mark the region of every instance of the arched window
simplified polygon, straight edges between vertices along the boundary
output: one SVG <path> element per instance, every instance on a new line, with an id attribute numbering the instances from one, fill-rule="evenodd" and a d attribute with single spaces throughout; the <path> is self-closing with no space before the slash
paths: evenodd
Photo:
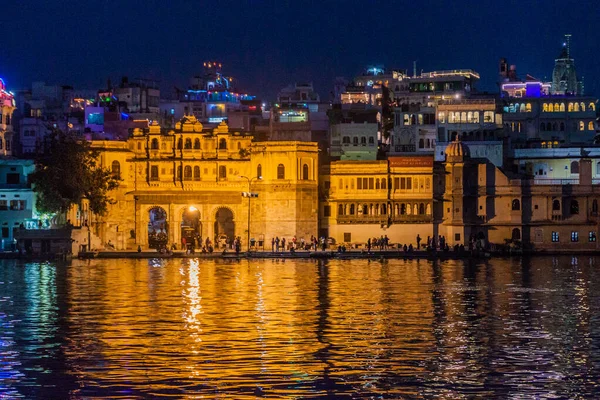
<path id="1" fill-rule="evenodd" d="M 302 168 L 302 179 L 305 180 L 309 180 L 309 168 L 307 164 L 304 164 Z"/>
<path id="2" fill-rule="evenodd" d="M 185 140 L 185 144 L 184 148 L 187 149 L 192 149 L 192 142 L 190 138 L 186 138 Z"/>
<path id="3" fill-rule="evenodd" d="M 585 103 L 581 102 L 580 104 L 580 108 L 582 112 L 585 112 Z"/>
<path id="4" fill-rule="evenodd" d="M 178 139 L 177 148 L 181 150 L 183 147 L 183 140 L 184 139 L 180 138 Z"/>
<path id="5" fill-rule="evenodd" d="M 430 190 L 431 183 L 430 178 L 426 178 L 425 183 L 425 188 L 426 190 Z"/>
<path id="6" fill-rule="evenodd" d="M 558 112 L 560 111 L 560 107 L 559 103 L 555 103 L 554 106 L 554 112 Z"/>
<path id="7" fill-rule="evenodd" d="M 420 215 L 424 215 L 425 213 L 425 205 L 424 203 L 420 203 L 419 206 L 419 213 Z"/>
<path id="8" fill-rule="evenodd" d="M 427 215 L 431 215 L 431 204 L 428 203 L 426 207 L 426 213 Z"/>
<path id="9" fill-rule="evenodd" d="M 579 163 L 577 161 L 573 161 L 572 163 L 571 161 L 571 167 L 570 165 L 571 170 L 571 174 L 578 174 L 579 172 Z"/>
<path id="10" fill-rule="evenodd" d="M 514 228 L 512 231 L 512 240 L 520 240 L 521 238 L 521 233 L 519 228 Z"/>
<path id="11" fill-rule="evenodd" d="M 285 180 L 285 167 L 283 164 L 279 164 L 277 168 L 277 179 L 283 180 L 284 178 Z"/>
<path id="12" fill-rule="evenodd" d="M 559 211 L 561 210 L 561 206 L 560 201 L 561 200 L 555 199 L 552 204 L 552 210 L 555 211 Z"/>
<path id="13" fill-rule="evenodd" d="M 575 112 L 579 112 L 579 103 L 574 103 L 574 106 L 573 111 Z"/>
<path id="14" fill-rule="evenodd" d="M 200 180 L 200 167 L 198 166 L 194 166 L 194 174 L 193 179 L 196 180 Z"/>
<path id="15" fill-rule="evenodd" d="M 192 170 L 191 166 L 185 166 L 184 171 L 184 180 L 192 180 Z"/>
<path id="16" fill-rule="evenodd" d="M 370 138 L 369 136 L 369 145 L 374 145 L 375 143 L 375 138 L 371 136 Z"/>
<path id="17" fill-rule="evenodd" d="M 375 189 L 380 189 L 380 180 L 377 178 L 375 181 Z"/>
<path id="18" fill-rule="evenodd" d="M 461 114 L 461 118 L 460 122 L 462 123 L 466 123 L 467 121 L 467 114 L 466 112 L 462 112 Z"/>
<path id="19" fill-rule="evenodd" d="M 151 149 L 154 150 L 158 150 L 159 148 L 159 143 L 157 138 L 153 138 L 151 141 Z"/>
<path id="20" fill-rule="evenodd" d="M 367 141 L 366 137 L 362 136 L 360 142 L 361 140 L 361 145 L 366 145 L 367 143 Z"/>
<path id="21" fill-rule="evenodd" d="M 220 140 L 219 138 L 219 150 L 223 150 L 227 149 L 227 142 L 225 138 L 221 138 Z"/>
<path id="22" fill-rule="evenodd" d="M 581 131 L 585 130 L 585 125 L 583 121 L 579 121 L 579 130 Z"/>
<path id="23" fill-rule="evenodd" d="M 260 178 L 262 177 L 262 166 L 263 165 L 259 164 L 257 166 L 256 172 L 256 176 Z"/>
<path id="24" fill-rule="evenodd" d="M 588 130 L 593 131 L 594 129 L 594 125 L 593 121 L 590 121 L 588 124 Z"/>
<path id="25" fill-rule="evenodd" d="M 526 112 L 532 112 L 532 108 L 531 103 L 527 103 L 526 106 Z"/>
<path id="26" fill-rule="evenodd" d="M 554 131 L 558 131 L 558 124 L 559 123 L 555 122 L 553 124 L 552 130 Z"/>
<path id="27" fill-rule="evenodd" d="M 545 131 L 546 129 L 546 125 L 543 121 L 540 125 L 540 129 L 541 131 Z"/>
<path id="28" fill-rule="evenodd" d="M 579 214 L 579 205 L 577 200 L 571 200 L 570 205 L 570 214 L 575 215 Z"/>
<path id="29" fill-rule="evenodd" d="M 419 207 L 418 209 L 418 205 L 416 202 L 413 206 L 413 213 L 414 215 L 418 215 Z"/>
<path id="30" fill-rule="evenodd" d="M 424 148 L 424 139 L 420 138 L 422 139 L 419 139 L 419 148 L 422 149 Z"/>
<path id="31" fill-rule="evenodd" d="M 561 103 L 560 106 L 560 110 L 561 112 L 565 112 L 565 103 Z"/>
<path id="32" fill-rule="evenodd" d="M 117 179 L 120 179 L 120 165 L 119 161 L 115 160 L 112 163 L 111 168 L 111 172 L 113 177 Z"/>
<path id="33" fill-rule="evenodd" d="M 227 170 L 226 166 L 219 166 L 219 180 L 226 180 L 227 176 Z"/>
<path id="34" fill-rule="evenodd" d="M 354 215 L 355 213 L 355 206 L 356 205 L 352 204 L 351 203 L 349 213 L 350 215 Z"/>
<path id="35" fill-rule="evenodd" d="M 520 201 L 518 199 L 514 199 L 512 202 L 512 210 L 515 211 L 519 211 L 520 209 Z"/>
<path id="36" fill-rule="evenodd" d="M 382 215 L 386 215 L 387 213 L 387 205 L 385 204 L 381 204 L 380 210 Z"/>
<path id="37" fill-rule="evenodd" d="M 161 150 L 165 151 L 167 147 L 165 142 L 162 142 L 161 145 Z"/>
<path id="38" fill-rule="evenodd" d="M 407 213 L 406 204 L 402 203 L 401 202 L 400 209 L 400 215 L 405 215 Z"/>
<path id="39" fill-rule="evenodd" d="M 181 180 L 182 178 L 182 166 L 178 166 L 177 169 L 177 177 L 176 175 L 177 180 Z"/>
<path id="40" fill-rule="evenodd" d="M 352 139 L 353 145 L 357 146 L 358 144 L 358 139 L 359 141 L 358 137 L 353 137 Z"/>
<path id="41" fill-rule="evenodd" d="M 155 181 L 159 180 L 159 173 L 158 166 L 151 166 L 150 171 L 150 179 L 151 181 Z"/>
<path id="42" fill-rule="evenodd" d="M 564 122 L 561 122 L 560 125 L 560 131 L 564 131 L 565 130 L 565 126 Z"/>
<path id="43" fill-rule="evenodd" d="M 387 189 L 387 178 L 385 178 L 381 180 L 381 189 Z"/>
<path id="44" fill-rule="evenodd" d="M 589 105 L 590 111 L 596 111 L 596 107 L 594 103 L 590 103 Z"/>
<path id="45" fill-rule="evenodd" d="M 345 144 L 350 144 L 350 137 L 348 136 L 344 136 L 342 140 L 342 143 Z"/>
<path id="46" fill-rule="evenodd" d="M 194 149 L 201 149 L 200 139 L 198 138 L 197 137 L 194 141 Z"/>
<path id="47" fill-rule="evenodd" d="M 572 112 L 573 110 L 573 103 L 569 102 L 571 103 L 568 103 L 568 112 Z"/>
<path id="48" fill-rule="evenodd" d="M 344 208 L 342 204 L 338 205 L 338 215 L 344 215 Z"/>
<path id="49" fill-rule="evenodd" d="M 519 112 L 526 112 L 526 108 L 524 103 L 521 103 L 520 107 Z"/>
<path id="50" fill-rule="evenodd" d="M 364 204 L 362 207 L 362 214 L 364 215 L 368 215 L 369 213 L 369 208 L 367 204 Z"/>
<path id="51" fill-rule="evenodd" d="M 548 107 L 549 108 L 547 103 L 544 103 L 543 106 L 543 111 L 545 112 L 549 111 Z"/>

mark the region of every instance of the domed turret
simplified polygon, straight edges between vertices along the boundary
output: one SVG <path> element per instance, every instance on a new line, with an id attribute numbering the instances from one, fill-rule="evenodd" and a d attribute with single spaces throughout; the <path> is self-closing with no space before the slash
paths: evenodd
<path id="1" fill-rule="evenodd" d="M 451 161 L 462 160 L 464 158 L 469 156 L 469 150 L 467 146 L 463 143 L 462 143 L 457 135 L 456 139 L 447 146 L 445 152 L 446 157 L 448 161 L 453 162 Z"/>

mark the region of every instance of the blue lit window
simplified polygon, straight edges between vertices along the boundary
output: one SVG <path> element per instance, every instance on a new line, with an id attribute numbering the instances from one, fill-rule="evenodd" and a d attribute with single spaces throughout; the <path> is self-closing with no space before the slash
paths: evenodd
<path id="1" fill-rule="evenodd" d="M 596 232 L 594 231 L 590 231 L 589 234 L 589 242 L 596 242 Z"/>
<path id="2" fill-rule="evenodd" d="M 579 240 L 578 232 L 574 231 L 572 231 L 571 234 L 571 241 L 574 242 L 578 242 Z"/>
<path id="3" fill-rule="evenodd" d="M 557 232 L 552 232 L 552 242 L 559 242 L 559 233 Z"/>

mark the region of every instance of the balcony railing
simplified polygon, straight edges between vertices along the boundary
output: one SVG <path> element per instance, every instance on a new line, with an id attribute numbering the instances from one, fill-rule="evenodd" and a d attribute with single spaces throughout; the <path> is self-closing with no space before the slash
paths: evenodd
<path id="1" fill-rule="evenodd" d="M 579 179 L 534 179 L 534 184 L 537 185 L 578 185 L 579 183 Z"/>

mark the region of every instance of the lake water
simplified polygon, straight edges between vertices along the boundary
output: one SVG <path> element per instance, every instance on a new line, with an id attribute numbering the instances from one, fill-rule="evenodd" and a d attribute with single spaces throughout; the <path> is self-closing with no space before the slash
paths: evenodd
<path id="1" fill-rule="evenodd" d="M 288 260 L 222 261 L 189 259 L 157 260 L 105 260 L 75 261 L 71 264 L 0 262 L 0 398 L 49 399 L 83 399 L 107 397 L 115 399 L 168 398 L 408 398 L 462 399 L 467 398 L 600 398 L 600 257 L 550 257 L 527 259 L 495 259 L 483 262 L 404 260 L 354 260 L 330 261 Z"/>

